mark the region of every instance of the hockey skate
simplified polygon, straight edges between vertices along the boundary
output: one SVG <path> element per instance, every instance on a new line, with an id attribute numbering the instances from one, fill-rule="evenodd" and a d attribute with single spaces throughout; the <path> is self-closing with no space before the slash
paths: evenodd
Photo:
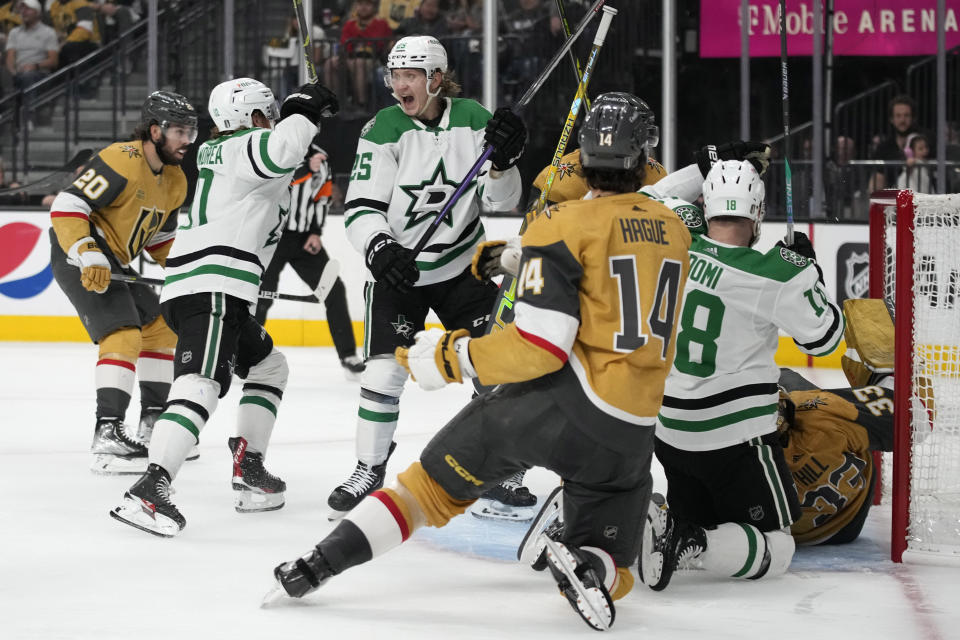
<path id="1" fill-rule="evenodd" d="M 110 516 L 119 521 L 157 536 L 172 537 L 178 534 L 186 525 L 186 521 L 175 505 L 170 501 L 170 476 L 163 468 L 156 464 L 150 464 L 146 472 L 124 495 L 123 502 L 110 511 Z"/>
<path id="2" fill-rule="evenodd" d="M 543 543 L 540 537 L 544 533 L 555 541 L 560 539 L 563 531 L 562 510 L 562 486 L 557 486 L 547 498 L 525 534 L 517 550 L 517 558 L 521 563 L 530 564 L 534 570 L 541 571 L 546 568 L 546 560 Z"/>
<path id="3" fill-rule="evenodd" d="M 525 472 L 521 471 L 514 474 L 495 486 L 486 491 L 470 508 L 470 513 L 476 517 L 482 519 L 503 520 L 517 522 L 528 522 L 534 518 L 535 513 L 533 508 L 537 502 L 537 498 L 522 483 Z"/>
<path id="4" fill-rule="evenodd" d="M 278 565 L 274 570 L 274 574 L 277 584 L 264 598 L 261 607 L 267 607 L 286 596 L 293 598 L 300 598 L 314 591 L 335 574 L 320 550 L 318 545 L 307 554 L 295 560 Z"/>
<path id="5" fill-rule="evenodd" d="M 396 442 L 392 442 L 388 451 L 386 460 L 377 465 L 369 466 L 362 461 L 358 461 L 355 469 L 349 478 L 342 484 L 335 488 L 328 498 L 328 505 L 332 511 L 328 516 L 328 520 L 333 521 L 341 519 L 358 504 L 365 497 L 374 491 L 381 488 L 384 483 L 386 466 L 396 446 Z"/>
<path id="6" fill-rule="evenodd" d="M 690 562 L 707 549 L 706 533 L 702 527 L 680 521 L 671 514 L 664 498 L 660 493 L 654 493 L 649 504 L 647 520 L 643 535 L 638 568 L 642 581 L 653 590 L 660 591 L 667 587 L 675 571 L 681 564 Z"/>
<path id="7" fill-rule="evenodd" d="M 117 418 L 98 418 L 91 447 L 93 458 L 90 469 L 95 473 L 107 475 L 140 474 L 145 472 L 147 467 L 147 448 L 127 435 L 125 425 Z"/>
<path id="8" fill-rule="evenodd" d="M 541 537 L 545 546 L 548 565 L 561 593 L 566 597 L 571 606 L 591 628 L 600 631 L 608 630 L 613 624 L 615 617 L 615 607 L 604 582 L 606 570 L 600 558 L 591 552 L 557 542 L 542 534 Z"/>
<path id="9" fill-rule="evenodd" d="M 232 488 L 237 492 L 235 508 L 237 512 L 243 513 L 278 510 L 285 505 L 284 493 L 286 486 L 284 481 L 268 472 L 264 466 L 262 453 L 247 450 L 247 439 L 240 437 L 228 439 L 228 444 L 233 456 L 233 465 Z"/>
<path id="10" fill-rule="evenodd" d="M 341 365 L 344 370 L 345 379 L 352 381 L 359 381 L 361 372 L 365 371 L 365 363 L 358 355 L 349 355 L 341 360 Z"/>
<path id="11" fill-rule="evenodd" d="M 159 407 L 151 407 L 142 412 L 137 432 L 136 438 L 144 447 L 148 448 L 156 420 L 158 419 L 161 414 L 163 409 Z M 194 445 L 189 452 L 186 459 L 188 461 L 192 461 L 199 458 L 199 450 L 198 445 Z"/>

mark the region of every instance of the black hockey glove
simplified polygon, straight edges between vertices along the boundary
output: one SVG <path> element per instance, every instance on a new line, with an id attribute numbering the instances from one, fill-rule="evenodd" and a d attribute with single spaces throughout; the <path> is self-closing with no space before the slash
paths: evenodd
<path id="1" fill-rule="evenodd" d="M 493 147 L 491 158 L 495 170 L 504 171 L 515 165 L 523 152 L 527 136 L 527 130 L 522 119 L 506 107 L 501 107 L 495 111 L 491 119 L 487 122 L 484 137 L 486 144 Z"/>
<path id="2" fill-rule="evenodd" d="M 770 164 L 770 156 L 771 150 L 770 146 L 760 142 L 744 141 L 736 141 L 718 145 L 707 145 L 694 153 L 694 157 L 704 179 L 715 162 L 725 160 L 746 160 L 750 162 L 762 177 Z"/>
<path id="3" fill-rule="evenodd" d="M 383 282 L 402 293 L 410 290 L 418 279 L 420 274 L 415 262 L 415 256 L 412 250 L 402 246 L 386 233 L 382 233 L 375 236 L 369 243 L 366 254 L 365 261 L 376 281 Z"/>
<path id="4" fill-rule="evenodd" d="M 777 242 L 775 246 L 786 248 L 808 259 L 813 262 L 818 272 L 819 280 L 823 285 L 824 281 L 822 271 L 817 261 L 815 251 L 811 242 L 807 235 L 800 231 L 794 230 L 793 235 L 793 244 L 789 245 L 786 244 L 786 239 Z"/>
<path id="5" fill-rule="evenodd" d="M 308 83 L 300 87 L 286 98 L 281 106 L 280 112 L 281 120 L 294 113 L 302 114 L 315 124 L 319 124 L 320 119 L 335 116 L 339 110 L 339 105 L 336 95 L 326 87 L 318 83 Z"/>

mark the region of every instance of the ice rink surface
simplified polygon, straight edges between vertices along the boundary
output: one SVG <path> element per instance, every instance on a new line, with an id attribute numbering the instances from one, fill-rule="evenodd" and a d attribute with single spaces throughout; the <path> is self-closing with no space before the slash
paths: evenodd
<path id="1" fill-rule="evenodd" d="M 240 385 L 236 381 L 200 437 L 201 459 L 186 464 L 176 481 L 173 499 L 189 523 L 175 539 L 160 539 L 116 522 L 107 515 L 136 476 L 95 476 L 88 469 L 94 410 L 93 368 L 97 349 L 89 344 L 0 343 L 4 377 L 0 392 L 3 432 L 0 460 L 4 494 L 0 501 L 0 639 L 126 639 L 473 638 L 555 639 L 594 636 L 557 592 L 552 580 L 512 561 L 525 525 L 484 521 L 465 514 L 442 530 L 422 529 L 400 548 L 335 578 L 309 598 L 271 609 L 258 608 L 263 595 L 272 585 L 272 567 L 306 552 L 333 527 L 326 519 L 326 496 L 355 465 L 353 437 L 359 385 L 345 380 L 333 348 L 283 348 L 292 368 L 266 466 L 287 481 L 286 507 L 276 512 L 240 515 L 234 510 L 228 437 L 232 434 Z M 896 565 L 889 561 L 889 507 L 874 507 L 861 538 L 851 545 L 799 549 L 789 572 L 781 578 L 758 582 L 709 579 L 702 573 L 680 572 L 665 592 L 655 593 L 638 582 L 633 592 L 616 603 L 616 621 L 610 633 L 625 637 L 671 640 L 733 638 L 960 639 L 960 568 Z M 388 468 L 388 478 L 407 467 L 435 431 L 467 401 L 471 390 L 459 386 L 428 394 L 409 382 L 401 404 L 398 446 Z M 540 469 L 527 475 L 529 487 L 542 498 L 556 485 L 556 476 Z M 844 385 L 840 372 L 812 370 L 803 372 L 825 387 Z M 661 469 L 654 469 L 656 490 L 665 489 Z M 134 421 L 140 408 L 135 395 L 127 419 Z"/>

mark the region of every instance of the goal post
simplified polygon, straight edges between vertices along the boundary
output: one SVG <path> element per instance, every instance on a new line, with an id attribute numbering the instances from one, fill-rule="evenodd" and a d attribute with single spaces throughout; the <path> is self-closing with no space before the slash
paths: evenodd
<path id="1" fill-rule="evenodd" d="M 870 212 L 870 296 L 883 298 L 894 317 L 895 333 L 894 420 L 894 448 L 891 480 L 892 506 L 891 558 L 895 562 L 908 561 L 960 563 L 960 298 L 960 194 L 936 195 L 916 194 L 908 190 L 886 190 L 872 194 Z"/>

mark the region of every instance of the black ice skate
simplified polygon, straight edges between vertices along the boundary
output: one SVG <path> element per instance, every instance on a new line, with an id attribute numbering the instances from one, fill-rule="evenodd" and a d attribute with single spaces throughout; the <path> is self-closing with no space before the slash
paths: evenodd
<path id="1" fill-rule="evenodd" d="M 563 499 L 562 486 L 557 486 L 547 498 L 525 534 L 517 550 L 517 559 L 522 563 L 529 564 L 535 571 L 543 571 L 547 566 L 544 546 L 540 536 L 545 532 L 552 540 L 559 541 L 563 533 L 562 504 Z"/>
<path id="2" fill-rule="evenodd" d="M 90 469 L 95 473 L 108 475 L 135 474 L 144 473 L 147 467 L 147 450 L 145 446 L 128 436 L 124 424 L 117 418 L 106 417 L 98 419 L 91 447 L 93 458 Z"/>
<path id="3" fill-rule="evenodd" d="M 247 447 L 247 440 L 241 437 L 228 439 L 228 445 L 233 455 L 233 465 L 232 488 L 237 492 L 235 509 L 241 513 L 278 510 L 284 505 L 285 482 L 267 471 L 264 466 L 262 453 L 249 451 Z"/>
<path id="4" fill-rule="evenodd" d="M 342 484 L 335 488 L 328 498 L 328 505 L 332 511 L 328 516 L 329 521 L 339 520 L 355 507 L 365 497 L 374 491 L 381 488 L 384 483 L 386 465 L 396 446 L 396 442 L 392 442 L 388 451 L 387 459 L 378 465 L 370 466 L 359 460 L 352 475 Z"/>
<path id="5" fill-rule="evenodd" d="M 608 591 L 604 584 L 606 570 L 600 558 L 594 554 L 550 539 L 547 535 L 541 535 L 546 549 L 548 565 L 561 593 L 566 597 L 571 606 L 591 628 L 600 631 L 608 630 L 613 624 L 615 617 L 615 609 Z"/>
<path id="6" fill-rule="evenodd" d="M 137 440 L 145 447 L 149 448 L 149 443 L 151 439 L 155 423 L 163 411 L 163 407 L 149 407 L 142 410 L 137 433 Z M 199 458 L 199 449 L 197 445 L 194 445 L 189 452 L 186 459 L 188 461 L 192 461 Z"/>
<path id="7" fill-rule="evenodd" d="M 660 591 L 667 587 L 673 574 L 680 564 L 692 560 L 707 549 L 706 533 L 703 528 L 679 520 L 671 514 L 663 496 L 658 493 L 654 493 L 649 504 L 647 520 L 642 539 L 642 546 L 639 561 L 639 573 L 644 583 L 654 590 Z"/>
<path id="8" fill-rule="evenodd" d="M 306 555 L 293 561 L 287 562 L 275 567 L 274 574 L 277 584 L 264 598 L 262 606 L 268 606 L 284 595 L 294 598 L 300 598 L 314 591 L 327 581 L 331 576 L 336 575 L 323 555 L 318 545 Z"/>
<path id="9" fill-rule="evenodd" d="M 157 536 L 172 537 L 178 534 L 186 525 L 186 521 L 175 505 L 170 501 L 170 477 L 166 470 L 156 464 L 150 464 L 146 472 L 124 495 L 123 502 L 110 512 L 111 517 L 119 521 Z"/>
<path id="10" fill-rule="evenodd" d="M 535 514 L 533 507 L 537 504 L 537 498 L 522 484 L 525 472 L 521 471 L 514 474 L 495 486 L 489 488 L 470 509 L 470 513 L 476 517 L 483 519 L 503 520 L 519 522 L 526 522 L 532 520 Z"/>
<path id="11" fill-rule="evenodd" d="M 360 375 L 366 368 L 363 360 L 358 355 L 349 355 L 341 360 L 341 364 L 344 370 L 344 374 L 347 379 L 355 381 L 360 379 Z"/>

